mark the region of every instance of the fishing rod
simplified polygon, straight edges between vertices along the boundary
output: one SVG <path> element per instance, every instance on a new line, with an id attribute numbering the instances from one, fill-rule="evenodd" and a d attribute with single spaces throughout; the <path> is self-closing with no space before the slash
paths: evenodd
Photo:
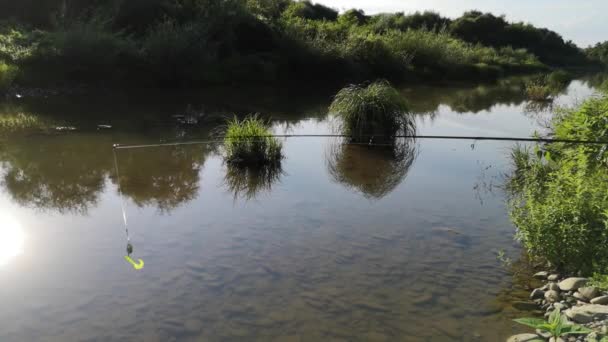
<path id="1" fill-rule="evenodd" d="M 438 135 L 397 135 L 390 138 L 405 139 L 426 139 L 449 140 L 464 140 L 487 141 L 505 141 L 528 142 L 553 143 L 562 143 L 591 145 L 608 145 L 608 141 L 571 139 L 547 138 L 534 138 L 512 137 L 490 136 L 460 136 Z M 224 136 L 218 136 L 213 140 L 207 140 L 179 142 L 172 142 L 152 144 L 135 144 L 129 145 L 113 144 L 114 150 L 158 147 L 193 145 L 219 143 L 223 142 Z M 270 135 L 244 136 L 237 139 L 254 139 L 277 138 L 351 138 L 351 135 L 335 134 L 282 134 L 278 135 Z M 373 139 L 378 138 L 387 138 L 384 136 L 373 135 L 363 136 L 370 139 L 370 143 L 358 143 L 364 145 L 383 145 L 373 143 Z"/>

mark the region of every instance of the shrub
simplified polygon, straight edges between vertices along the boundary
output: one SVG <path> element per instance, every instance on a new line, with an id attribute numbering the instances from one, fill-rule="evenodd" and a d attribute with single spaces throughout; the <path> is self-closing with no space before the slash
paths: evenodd
<path id="1" fill-rule="evenodd" d="M 283 157 L 282 152 L 282 145 L 277 138 L 272 137 L 272 133 L 262 119 L 256 116 L 251 116 L 239 121 L 236 117 L 228 122 L 224 140 L 224 144 L 226 152 L 225 160 L 230 164 L 239 165 L 254 165 L 275 164 L 280 163 Z"/>
<path id="2" fill-rule="evenodd" d="M 509 182 L 510 196 L 510 211 L 512 219 L 517 227 L 517 237 L 524 245 L 531 255 L 547 260 L 554 266 L 570 272 L 582 272 L 588 275 L 594 271 L 604 271 L 608 265 L 608 218 L 608 175 L 605 171 L 607 162 L 605 146 L 561 144 L 553 144 L 544 148 L 537 147 L 533 153 L 529 150 L 521 150 L 514 152 L 515 170 Z M 604 96 L 586 101 L 579 109 L 568 111 L 557 116 L 553 124 L 555 137 L 563 139 L 606 139 L 607 132 L 605 123 L 608 119 L 608 97 Z"/>
<path id="3" fill-rule="evenodd" d="M 86 22 L 77 22 L 64 29 L 50 33 L 42 43 L 41 49 L 37 53 L 36 60 L 49 61 L 59 67 L 70 77 L 85 80 L 93 80 L 102 79 L 106 80 L 120 71 L 120 65 L 132 57 L 136 53 L 136 49 L 132 41 L 125 37 L 121 33 L 113 32 L 108 28 L 108 22 L 98 19 L 94 19 Z"/>
<path id="4" fill-rule="evenodd" d="M 408 112 L 408 104 L 398 91 L 385 81 L 377 81 L 366 86 L 352 85 L 340 90 L 335 97 L 329 109 L 340 117 L 342 121 L 343 133 L 350 136 L 353 141 L 368 141 L 374 136 L 380 139 L 391 140 L 398 134 L 407 134 L 414 131 L 414 120 Z"/>
<path id="5" fill-rule="evenodd" d="M 198 83 L 205 79 L 215 79 L 211 72 L 215 69 L 209 66 L 217 60 L 217 47 L 209 42 L 208 31 L 200 24 L 192 24 L 180 25 L 171 21 L 166 21 L 153 28 L 144 39 L 142 46 L 142 51 L 145 64 L 149 71 L 150 76 L 164 85 L 174 86 L 185 83 Z"/>
<path id="6" fill-rule="evenodd" d="M 548 75 L 547 80 L 548 84 L 556 88 L 564 87 L 568 86 L 573 79 L 573 76 L 568 72 L 564 70 L 558 70 Z"/>

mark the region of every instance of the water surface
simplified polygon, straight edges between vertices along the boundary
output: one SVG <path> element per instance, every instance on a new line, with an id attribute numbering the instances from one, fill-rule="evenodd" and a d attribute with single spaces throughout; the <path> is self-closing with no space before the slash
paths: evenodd
<path id="1" fill-rule="evenodd" d="M 318 89 L 246 90 L 207 89 L 203 91 L 177 94 L 148 93 L 57 96 L 5 100 L 2 110 L 33 113 L 78 130 L 5 134 L 1 142 L 0 249 L 0 341 L 497 341 L 522 330 L 509 319 L 531 314 L 517 310 L 512 303 L 527 299 L 527 269 L 520 269 L 522 249 L 516 244 L 500 185 L 510 168 L 508 153 L 512 143 L 432 140 L 401 141 L 393 152 L 343 144 L 334 138 L 296 138 L 284 140 L 286 158 L 280 170 L 231 170 L 222 163 L 220 144 L 206 144 L 117 150 L 118 171 L 116 175 L 112 145 L 208 139 L 228 115 L 259 112 L 272 117 L 275 133 L 316 134 L 332 132 L 334 120 L 324 110 L 331 100 L 331 90 Z M 497 85 L 409 88 L 402 91 L 418 114 L 418 134 L 525 136 L 544 130 L 551 112 L 526 103 L 519 81 L 504 81 Z M 555 102 L 569 106 L 594 93 L 589 81 L 574 81 Z M 143 258 L 146 267 L 137 272 L 125 260 L 127 239 L 121 206 L 125 209 L 134 259 Z M 508 264 L 496 259 L 501 250 L 516 263 Z M 197 125 L 180 124 L 184 117 L 196 119 Z M 112 124 L 112 129 L 97 128 L 98 124 Z"/>

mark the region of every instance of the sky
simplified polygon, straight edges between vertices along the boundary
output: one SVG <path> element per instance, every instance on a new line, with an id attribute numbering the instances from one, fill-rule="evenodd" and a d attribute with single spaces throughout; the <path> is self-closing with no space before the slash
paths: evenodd
<path id="1" fill-rule="evenodd" d="M 608 0 L 314 0 L 313 2 L 320 3 L 341 10 L 353 8 L 363 9 L 367 14 L 402 11 L 407 13 L 417 11 L 432 10 L 449 17 L 457 17 L 466 11 L 474 9 L 492 13 L 496 15 L 505 15 L 509 21 L 521 21 L 528 22 L 538 27 L 544 27 L 555 31 L 562 35 L 566 40 L 571 40 L 581 47 L 586 47 L 599 42 L 608 41 Z"/>

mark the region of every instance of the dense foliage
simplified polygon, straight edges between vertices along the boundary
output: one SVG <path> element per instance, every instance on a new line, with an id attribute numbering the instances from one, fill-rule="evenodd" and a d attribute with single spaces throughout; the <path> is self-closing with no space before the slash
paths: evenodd
<path id="1" fill-rule="evenodd" d="M 598 43 L 594 46 L 587 49 L 586 50 L 587 55 L 592 59 L 596 60 L 606 65 L 608 65 L 608 42 Z"/>
<path id="2" fill-rule="evenodd" d="M 604 144 L 569 144 L 559 143 L 536 148 L 534 153 L 528 149 L 522 148 L 516 149 L 513 154 L 515 170 L 509 185 L 511 192 L 511 212 L 512 218 L 518 229 L 517 236 L 532 255 L 545 259 L 557 267 L 568 271 L 589 274 L 595 271 L 607 271 L 608 261 L 608 176 L 605 169 L 608 165 L 608 153 Z M 608 94 L 586 100 L 579 108 L 565 111 L 556 116 L 553 130 L 556 138 L 592 141 L 608 141 Z"/>
<path id="3" fill-rule="evenodd" d="M 385 78 L 397 81 L 424 79 L 494 79 L 506 73 L 538 71 L 549 65 L 572 65 L 586 62 L 585 54 L 570 42 L 566 42 L 555 32 L 526 25 L 508 23 L 504 18 L 478 12 L 469 12 L 454 21 L 433 12 L 368 15 L 360 10 L 352 9 L 340 14 L 334 9 L 307 1 L 275 0 L 0 0 L 0 17 L 5 23 L 0 31 L 0 61 L 17 66 L 23 72 L 18 81 L 35 83 L 44 80 L 67 80 L 85 82 L 132 82 L 138 85 L 185 86 L 242 81 L 270 82 L 313 79 L 349 80 L 354 81 Z"/>

